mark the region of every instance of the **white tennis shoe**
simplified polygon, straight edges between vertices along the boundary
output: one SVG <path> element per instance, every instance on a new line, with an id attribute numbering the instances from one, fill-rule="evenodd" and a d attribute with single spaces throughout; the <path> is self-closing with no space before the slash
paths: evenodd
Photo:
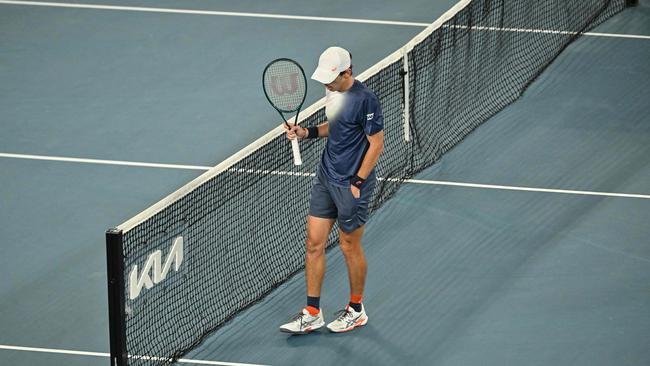
<path id="1" fill-rule="evenodd" d="M 368 316 L 362 303 L 362 307 L 360 312 L 357 312 L 352 308 L 349 305 L 344 309 L 336 313 L 336 319 L 328 324 L 327 327 L 330 331 L 337 333 L 350 331 L 357 327 L 359 327 L 367 324 L 368 320 Z"/>
<path id="2" fill-rule="evenodd" d="M 325 325 L 322 309 L 317 315 L 311 315 L 307 309 L 303 309 L 299 314 L 294 317 L 291 321 L 279 327 L 282 332 L 296 334 L 306 334 L 321 328 Z"/>

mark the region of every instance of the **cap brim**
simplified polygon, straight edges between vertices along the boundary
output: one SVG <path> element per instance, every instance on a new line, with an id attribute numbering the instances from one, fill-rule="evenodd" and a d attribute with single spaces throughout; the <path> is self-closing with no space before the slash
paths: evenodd
<path id="1" fill-rule="evenodd" d="M 336 72 L 331 72 L 330 70 L 322 68 L 317 68 L 311 77 L 311 79 L 315 80 L 323 84 L 328 84 L 334 81 L 338 75 L 338 73 Z"/>

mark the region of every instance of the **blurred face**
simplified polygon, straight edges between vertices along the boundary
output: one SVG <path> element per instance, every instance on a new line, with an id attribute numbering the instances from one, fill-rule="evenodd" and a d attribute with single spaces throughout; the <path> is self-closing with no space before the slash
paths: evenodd
<path id="1" fill-rule="evenodd" d="M 343 92 L 349 88 L 351 75 L 351 69 L 347 69 L 339 74 L 336 79 L 329 83 L 324 85 L 326 89 L 330 91 Z"/>

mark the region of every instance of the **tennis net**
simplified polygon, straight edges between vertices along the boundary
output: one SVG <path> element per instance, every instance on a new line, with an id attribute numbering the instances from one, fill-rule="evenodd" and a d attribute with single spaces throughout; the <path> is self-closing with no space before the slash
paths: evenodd
<path id="1" fill-rule="evenodd" d="M 323 139 L 301 141 L 303 166 L 294 166 L 290 146 L 280 125 L 249 146 L 135 217 L 106 233 L 109 283 L 109 315 L 112 365 L 166 365 L 172 363 L 197 345 L 209 334 L 304 268 L 305 221 L 311 183 L 325 143 Z M 475 128 L 518 98 L 535 79 L 575 38 L 624 8 L 626 0 L 536 0 L 463 0 L 404 46 L 359 76 L 380 98 L 385 120 L 385 149 L 377 166 L 378 184 L 371 203 L 371 213 L 394 195 L 403 182 L 434 163 Z M 324 99 L 301 112 L 302 126 L 314 126 L 325 120 Z M 328 247 L 335 245 L 338 240 L 335 229 L 329 237 Z"/>

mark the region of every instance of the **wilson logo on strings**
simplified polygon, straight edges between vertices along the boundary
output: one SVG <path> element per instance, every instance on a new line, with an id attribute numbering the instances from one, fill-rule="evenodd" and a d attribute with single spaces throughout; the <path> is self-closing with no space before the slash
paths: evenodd
<path id="1" fill-rule="evenodd" d="M 179 236 L 174 239 L 168 255 L 163 266 L 162 261 L 162 250 L 157 250 L 150 254 L 139 276 L 138 275 L 138 266 L 134 264 L 129 276 L 129 297 L 132 301 L 139 296 L 143 288 L 151 289 L 155 285 L 165 280 L 171 268 L 173 262 L 174 267 L 174 271 L 178 272 L 183 260 L 183 237 Z"/>
<path id="2" fill-rule="evenodd" d="M 282 96 L 286 94 L 290 95 L 295 94 L 298 88 L 299 80 L 299 73 L 292 73 L 287 75 L 275 76 L 271 76 L 271 86 L 274 94 L 278 96 Z"/>

